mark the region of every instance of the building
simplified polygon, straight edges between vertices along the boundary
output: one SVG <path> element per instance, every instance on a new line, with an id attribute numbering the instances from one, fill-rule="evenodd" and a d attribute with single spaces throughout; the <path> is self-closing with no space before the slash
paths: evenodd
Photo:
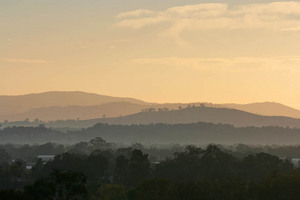
<path id="1" fill-rule="evenodd" d="M 43 163 L 46 163 L 54 159 L 55 155 L 38 155 L 37 158 L 42 160 Z"/>

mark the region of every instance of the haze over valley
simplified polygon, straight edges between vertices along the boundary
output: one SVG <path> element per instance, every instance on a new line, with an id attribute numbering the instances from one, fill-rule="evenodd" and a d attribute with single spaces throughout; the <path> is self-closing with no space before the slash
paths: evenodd
<path id="1" fill-rule="evenodd" d="M 146 144 L 166 144 L 170 143 L 187 144 L 206 144 L 211 143 L 234 144 L 238 143 L 253 144 L 275 144 L 279 145 L 290 144 L 297 144 L 300 137 L 300 119 L 291 117 L 296 116 L 300 111 L 278 103 L 269 102 L 246 104 L 236 104 L 190 103 L 170 103 L 160 104 L 147 102 L 131 98 L 112 97 L 81 92 L 46 92 L 46 93 L 17 96 L 0 96 L 1 106 L 8 108 L 21 106 L 24 112 L 7 115 L 2 115 L 2 119 L 7 118 L 1 123 L 3 130 L 1 136 L 1 143 L 14 143 L 18 144 L 35 143 L 44 143 L 49 142 L 70 144 L 82 141 L 87 141 L 95 137 L 100 137 L 110 141 L 127 144 L 137 141 Z M 263 114 L 254 114 L 258 112 Z"/>
<path id="2" fill-rule="evenodd" d="M 195 0 L 191 1 L 173 0 L 63 0 L 0 0 L 0 200 L 199 200 L 300 200 L 300 1 L 286 0 L 279 1 L 273 0 Z"/>

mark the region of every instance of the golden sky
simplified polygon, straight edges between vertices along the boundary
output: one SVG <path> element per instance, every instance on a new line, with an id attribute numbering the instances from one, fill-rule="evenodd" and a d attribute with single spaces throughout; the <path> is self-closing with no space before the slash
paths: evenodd
<path id="1" fill-rule="evenodd" d="M 242 103 L 265 101 L 274 101 L 300 108 L 300 2 L 294 1 L 221 1 L 195 1 L 166 0 L 162 3 L 157 0 L 150 1 L 142 0 L 96 0 L 0 0 L 0 94 L 22 94 L 49 91 L 84 91 L 107 95 L 133 97 L 147 101 L 160 102 L 202 102 L 225 103 L 229 102 Z"/>

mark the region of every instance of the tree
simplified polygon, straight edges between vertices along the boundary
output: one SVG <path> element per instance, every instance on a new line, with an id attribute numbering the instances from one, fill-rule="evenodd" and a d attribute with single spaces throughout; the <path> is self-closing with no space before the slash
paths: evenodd
<path id="1" fill-rule="evenodd" d="M 257 193 L 256 199 L 261 200 L 286 200 L 284 199 L 291 200 L 298 200 L 300 196 L 300 189 L 299 191 L 300 183 L 300 175 L 299 173 L 295 173 L 291 172 L 293 173 L 281 174 L 274 173 L 260 181 L 258 184 L 256 189 Z"/>
<path id="2" fill-rule="evenodd" d="M 6 200 L 24 200 L 28 199 L 23 192 L 14 190 L 0 190 L 0 199 L 3 200 L 1 199 Z"/>
<path id="3" fill-rule="evenodd" d="M 38 128 L 42 130 L 46 130 L 45 124 L 39 124 Z"/>
<path id="4" fill-rule="evenodd" d="M 5 149 L 0 149 L 0 165 L 4 163 L 10 162 L 11 161 L 11 157 L 10 156 Z"/>
<path id="5" fill-rule="evenodd" d="M 214 145 L 209 145 L 206 149 L 202 157 L 201 158 L 201 167 L 203 171 L 203 174 L 205 178 L 216 179 L 220 179 L 228 177 L 234 176 L 236 172 L 236 158 L 233 156 L 221 150 L 218 146 Z"/>
<path id="6" fill-rule="evenodd" d="M 89 144 L 86 142 L 80 142 L 75 144 L 73 149 L 71 149 L 71 152 L 82 153 L 88 153 L 89 149 Z"/>
<path id="7" fill-rule="evenodd" d="M 95 154 L 91 154 L 86 161 L 86 165 L 85 169 L 83 169 L 87 175 L 89 179 L 89 181 L 93 181 L 96 182 L 98 181 L 105 176 L 105 173 L 109 166 L 109 162 L 108 161 L 103 155 L 93 153 Z"/>
<path id="8" fill-rule="evenodd" d="M 26 166 L 24 161 L 20 160 L 17 160 L 9 164 L 7 163 L 3 164 L 0 169 L 0 188 L 5 189 L 13 189 L 20 188 L 20 189 L 24 186 L 25 180 L 26 171 L 25 166 Z"/>
<path id="9" fill-rule="evenodd" d="M 149 177 L 150 173 L 150 162 L 147 154 L 142 154 L 144 153 L 140 150 L 135 149 L 132 153 L 129 161 L 128 168 L 129 177 L 128 178 L 128 183 L 131 185 L 136 185 L 140 183 L 144 180 Z"/>
<path id="10" fill-rule="evenodd" d="M 55 200 L 72 200 L 87 199 L 87 191 L 85 185 L 86 181 L 86 177 L 82 173 L 76 172 L 66 171 L 62 171 L 54 170 L 50 175 L 50 176 L 44 179 L 37 180 L 33 185 L 25 187 L 25 193 L 33 197 L 33 199 L 46 200 L 54 199 Z"/>
<path id="11" fill-rule="evenodd" d="M 125 187 L 121 185 L 113 184 L 107 184 L 102 186 L 101 186 L 99 190 L 97 195 L 93 197 L 93 200 L 126 200 L 126 194 Z"/>
<path id="12" fill-rule="evenodd" d="M 105 140 L 100 137 L 95 137 L 97 138 L 92 139 L 89 141 L 89 145 L 91 145 L 92 149 L 99 149 L 108 148 L 110 146 Z"/>
<path id="13" fill-rule="evenodd" d="M 210 179 L 218 179 L 226 177 L 231 176 L 235 173 L 236 162 L 235 157 L 225 152 L 221 151 L 221 149 L 214 145 L 209 145 L 206 150 L 192 146 L 188 146 L 184 152 L 174 153 L 174 159 L 168 159 L 162 162 L 156 166 L 154 173 L 155 176 L 169 179 L 180 182 L 186 182 L 195 181 L 207 178 Z"/>
<path id="14" fill-rule="evenodd" d="M 116 160 L 114 172 L 114 180 L 115 182 L 120 184 L 124 184 L 126 183 L 126 179 L 128 176 L 128 166 L 129 160 L 123 155 L 121 155 L 117 157 Z"/>
<path id="15" fill-rule="evenodd" d="M 293 168 L 293 164 L 286 160 L 281 160 L 277 157 L 269 154 L 263 153 L 259 153 L 255 155 L 249 155 L 245 157 L 242 161 L 240 165 L 240 175 L 245 178 L 248 179 L 260 179 L 274 172 L 287 172 L 292 170 Z"/>
<path id="16" fill-rule="evenodd" d="M 132 149 L 134 149 L 143 150 L 144 148 L 142 144 L 140 143 L 135 143 L 131 145 Z"/>
<path id="17" fill-rule="evenodd" d="M 152 199 L 159 200 L 172 200 L 174 199 L 173 184 L 169 181 L 161 179 L 150 179 L 152 180 L 145 181 L 137 187 L 136 192 L 136 200 L 154 200 Z"/>
<path id="18" fill-rule="evenodd" d="M 38 159 L 35 164 L 32 168 L 31 170 L 33 178 L 35 179 L 39 179 L 45 176 L 44 174 L 43 167 L 44 166 L 43 163 L 42 159 Z"/>

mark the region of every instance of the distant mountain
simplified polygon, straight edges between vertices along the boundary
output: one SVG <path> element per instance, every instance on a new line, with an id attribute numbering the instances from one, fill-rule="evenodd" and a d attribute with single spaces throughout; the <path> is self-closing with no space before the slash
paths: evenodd
<path id="1" fill-rule="evenodd" d="M 241 104 L 223 104 L 222 107 L 234 108 L 240 110 L 257 114 L 261 115 L 272 116 L 286 116 L 296 118 L 300 118 L 300 111 L 296 109 L 286 106 L 282 104 L 271 102 L 263 102 L 261 103 Z"/>
<path id="2" fill-rule="evenodd" d="M 127 98 L 113 97 L 95 94 L 80 92 L 46 92 L 46 93 L 22 95 L 18 96 L 0 96 L 0 121 L 8 120 L 11 121 L 22 121 L 26 119 L 32 120 L 37 119 L 44 121 L 76 119 L 80 119 L 85 120 L 105 117 L 109 118 L 129 115 L 138 113 L 142 110 L 152 109 L 159 110 L 176 110 L 188 107 L 197 106 L 197 107 L 201 106 L 217 108 L 231 108 L 255 114 L 270 116 L 283 116 L 295 118 L 300 118 L 300 110 L 295 109 L 278 103 L 269 102 L 246 104 L 228 104 L 196 103 L 169 103 L 163 104 L 153 103 L 149 103 L 139 100 L 131 98 Z"/>
<path id="3" fill-rule="evenodd" d="M 295 127 L 300 128 L 300 119 L 280 116 L 264 116 L 251 113 L 235 109 L 224 108 L 206 107 L 202 106 L 199 107 L 193 106 L 177 110 L 160 109 L 160 111 L 153 111 L 153 109 L 147 109 L 143 112 L 138 113 L 125 116 L 111 117 L 102 116 L 101 118 L 86 120 L 72 119 L 74 120 L 59 120 L 47 122 L 35 122 L 25 121 L 2 123 L 2 127 L 15 126 L 35 126 L 44 123 L 47 127 L 60 128 L 84 128 L 92 126 L 97 123 L 119 124 L 123 125 L 138 124 L 166 123 L 166 124 L 189 123 L 202 122 L 215 123 L 230 124 L 237 127 L 258 126 L 256 127 L 266 126 Z M 124 105 L 117 103 L 120 107 L 124 107 Z M 125 105 L 129 105 L 128 103 L 124 103 Z"/>
<path id="4" fill-rule="evenodd" d="M 180 108 L 184 108 L 188 106 L 188 104 L 152 104 L 148 103 L 141 104 L 126 102 L 112 102 L 98 105 L 86 106 L 80 106 L 76 105 L 68 106 L 57 106 L 37 108 L 31 109 L 28 111 L 21 113 L 9 115 L 4 115 L 0 116 L 0 121 L 8 120 L 11 121 L 22 121 L 26 119 L 30 119 L 30 121 L 37 119 L 44 121 L 63 120 L 74 119 L 78 119 L 85 120 L 105 117 L 107 118 L 124 116 L 138 113 L 144 110 L 150 109 L 161 110 L 176 110 Z M 199 103 L 194 105 L 200 105 Z"/>
<path id="5" fill-rule="evenodd" d="M 106 103 L 117 102 L 126 102 L 138 104 L 148 104 L 140 100 L 135 99 L 131 98 L 127 98 L 113 97 L 95 94 L 82 92 L 44 92 L 46 93 L 33 94 L 13 96 L 0 96 L 0 116 L 4 116 L 13 115 L 26 112 L 32 109 L 46 107 L 55 107 L 60 106 L 62 107 L 74 105 L 79 106 L 85 106 L 98 105 Z"/>
<path id="6" fill-rule="evenodd" d="M 145 109 L 151 106 L 141 104 L 137 104 L 128 102 L 113 102 L 111 103 L 105 103 L 100 105 L 84 106 L 76 106 L 78 105 L 70 106 L 58 106 L 38 108 L 32 109 L 26 112 L 12 115 L 0 116 L 0 120 L 8 119 L 11 121 L 21 121 L 27 118 L 32 120 L 37 119 L 44 121 L 58 120 L 77 119 L 84 119 L 82 120 L 104 117 L 117 117 L 136 113 L 141 112 L 142 109 Z"/>

